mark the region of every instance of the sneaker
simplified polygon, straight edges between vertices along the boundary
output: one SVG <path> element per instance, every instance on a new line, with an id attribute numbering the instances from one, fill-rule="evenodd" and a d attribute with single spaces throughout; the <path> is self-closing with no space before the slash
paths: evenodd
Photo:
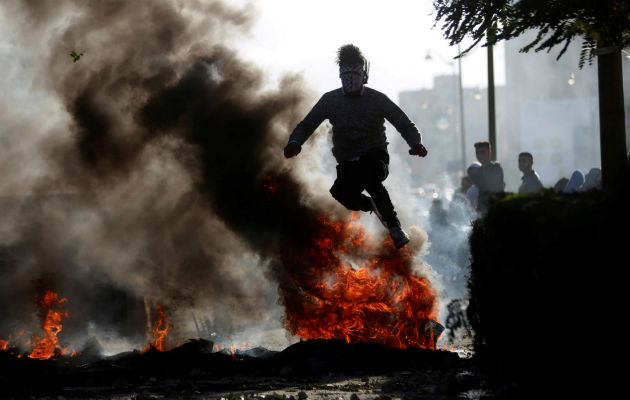
<path id="1" fill-rule="evenodd" d="M 372 211 L 379 219 L 383 225 L 386 229 L 390 229 L 389 228 L 387 224 L 384 220 L 381 213 L 379 212 L 373 199 L 371 199 L 373 198 L 368 196 L 372 206 Z"/>
<path id="2" fill-rule="evenodd" d="M 389 229 L 390 235 L 393 240 L 394 244 L 397 249 L 399 249 L 406 245 L 409 241 L 410 240 L 407 234 L 400 227 L 396 226 L 393 227 Z"/>

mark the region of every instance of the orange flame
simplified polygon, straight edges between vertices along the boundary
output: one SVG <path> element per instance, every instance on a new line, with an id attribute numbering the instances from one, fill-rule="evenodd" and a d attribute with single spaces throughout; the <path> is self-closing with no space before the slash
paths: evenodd
<path id="1" fill-rule="evenodd" d="M 66 298 L 59 298 L 57 294 L 47 289 L 44 295 L 37 299 L 37 304 L 40 309 L 40 313 L 42 317 L 40 325 L 44 332 L 44 337 L 33 337 L 32 342 L 33 350 L 28 357 L 43 360 L 48 359 L 56 355 L 56 351 L 61 354 L 65 354 L 67 350 L 62 348 L 57 348 L 58 340 L 57 336 L 62 330 L 61 318 L 69 318 L 68 311 L 59 307 L 69 299 Z"/>
<path id="2" fill-rule="evenodd" d="M 319 229 L 305 254 L 285 254 L 285 262 L 296 262 L 296 256 L 306 261 L 307 265 L 292 274 L 292 290 L 285 290 L 286 326 L 292 333 L 305 339 L 342 339 L 349 343 L 374 342 L 401 349 L 412 347 L 435 348 L 435 338 L 433 334 L 431 320 L 436 320 L 436 295 L 427 278 L 413 275 L 414 247 L 410 245 L 396 251 L 390 238 L 378 246 L 356 221 L 360 217 L 354 213 L 349 219 L 342 221 L 331 221 L 327 215 L 319 217 Z M 344 258 L 362 262 L 361 268 L 355 269 Z"/>
<path id="3" fill-rule="evenodd" d="M 0 351 L 4 351 L 8 349 L 9 343 L 9 341 L 8 340 L 0 339 Z"/>
<path id="4" fill-rule="evenodd" d="M 233 358 L 238 361 L 243 361 L 243 358 L 237 357 L 236 354 L 236 350 L 245 350 L 247 345 L 249 345 L 245 342 L 242 342 L 242 345 L 234 344 L 232 339 L 230 335 L 226 335 L 226 336 L 230 343 L 230 346 L 229 355 Z M 219 347 L 218 345 L 216 346 L 217 352 L 225 350 L 225 347 Z"/>
<path id="5" fill-rule="evenodd" d="M 166 339 L 170 330 L 173 326 L 171 322 L 168 319 L 161 305 L 157 303 L 153 327 L 153 341 L 147 344 L 145 348 L 142 351 L 142 353 L 146 352 L 152 347 L 159 351 L 165 351 L 169 349 L 166 346 Z"/>

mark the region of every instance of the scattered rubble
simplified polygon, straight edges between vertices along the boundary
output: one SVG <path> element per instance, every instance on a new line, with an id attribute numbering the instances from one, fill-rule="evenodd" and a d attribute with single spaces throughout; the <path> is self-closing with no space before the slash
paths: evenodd
<path id="1" fill-rule="evenodd" d="M 129 399 L 152 399 L 175 398 L 230 400 L 371 400 L 472 398 L 465 393 L 472 390 L 482 391 L 484 383 L 478 374 L 474 373 L 471 361 L 449 351 L 420 349 L 392 349 L 376 344 L 349 344 L 341 341 L 313 340 L 300 342 L 280 352 L 271 353 L 264 358 L 211 352 L 212 344 L 197 338 L 172 350 L 161 352 L 153 348 L 143 353 L 136 351 L 90 361 L 75 357 L 61 357 L 56 360 L 35 360 L 19 357 L 6 351 L 0 352 L 0 385 L 3 389 L 2 398 L 54 398 L 77 399 L 90 398 Z"/>

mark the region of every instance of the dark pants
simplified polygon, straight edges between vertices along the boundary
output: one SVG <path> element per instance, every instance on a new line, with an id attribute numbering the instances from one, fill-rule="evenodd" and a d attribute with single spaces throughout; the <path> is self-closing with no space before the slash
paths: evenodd
<path id="1" fill-rule="evenodd" d="M 399 221 L 388 193 L 382 182 L 387 178 L 388 173 L 389 156 L 385 148 L 375 148 L 355 161 L 342 161 L 337 166 L 337 177 L 330 191 L 333 197 L 348 209 L 356 211 L 372 211 L 372 205 L 368 196 L 362 193 L 365 189 L 372 198 L 378 210 L 389 227 L 400 225 Z"/>

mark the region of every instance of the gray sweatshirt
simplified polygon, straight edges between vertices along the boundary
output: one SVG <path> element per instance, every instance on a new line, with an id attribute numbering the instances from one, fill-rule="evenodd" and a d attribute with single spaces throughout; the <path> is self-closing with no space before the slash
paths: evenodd
<path id="1" fill-rule="evenodd" d="M 341 88 L 325 93 L 301 122 L 296 127 L 289 138 L 289 142 L 295 142 L 302 145 L 324 120 L 328 119 L 332 126 L 333 154 L 338 162 L 355 159 L 375 147 L 386 147 L 388 143 L 386 139 L 384 123 L 386 119 L 398 130 L 410 147 L 415 144 L 421 143 L 421 136 L 415 125 L 400 108 L 384 94 L 368 87 L 364 87 L 362 94 L 354 97 L 344 95 Z"/>

